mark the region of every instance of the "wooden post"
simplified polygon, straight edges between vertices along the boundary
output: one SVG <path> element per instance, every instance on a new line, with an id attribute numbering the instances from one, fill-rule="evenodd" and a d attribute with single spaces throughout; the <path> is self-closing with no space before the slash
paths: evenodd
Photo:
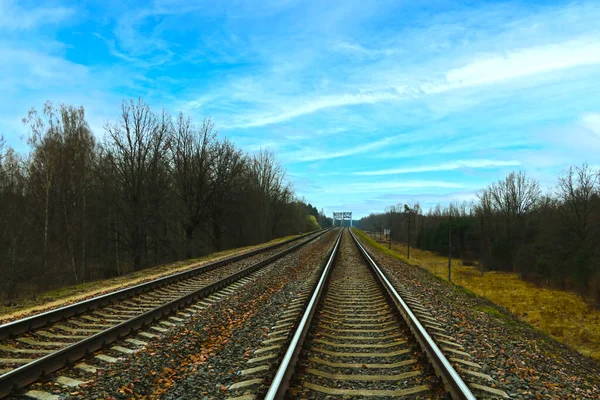
<path id="1" fill-rule="evenodd" d="M 484 273 L 484 259 L 483 255 L 484 241 L 484 217 L 482 212 L 480 222 L 480 234 L 481 238 L 480 249 L 480 277 L 483 277 Z"/>
<path id="2" fill-rule="evenodd" d="M 451 246 L 452 246 L 451 242 L 452 230 L 452 226 L 451 224 L 452 218 L 450 214 L 449 234 L 448 241 L 448 279 L 450 283 L 451 281 Z"/>
<path id="3" fill-rule="evenodd" d="M 390 212 L 390 227 L 388 232 L 389 240 L 389 245 L 388 247 L 391 251 L 391 241 L 392 243 L 391 234 L 392 221 L 393 215 L 391 211 Z"/>
<path id="4" fill-rule="evenodd" d="M 411 214 L 412 213 L 408 212 L 408 236 L 407 255 L 407 259 L 411 258 L 410 257 L 410 246 L 411 244 L 410 237 L 411 229 L 410 231 L 411 219 Z"/>
<path id="5" fill-rule="evenodd" d="M 411 221 L 411 213 L 414 211 L 406 204 L 404 204 L 404 213 L 407 217 L 408 219 L 407 230 L 408 228 L 407 237 L 407 259 L 411 258 L 410 257 L 410 247 L 411 243 L 410 239 L 410 235 L 411 229 L 410 231 Z"/>

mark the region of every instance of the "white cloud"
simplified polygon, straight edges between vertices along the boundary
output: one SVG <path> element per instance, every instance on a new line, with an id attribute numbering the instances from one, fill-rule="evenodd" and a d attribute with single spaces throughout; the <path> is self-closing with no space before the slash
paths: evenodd
<path id="1" fill-rule="evenodd" d="M 272 80 L 275 76 L 265 76 L 253 80 L 250 87 L 233 82 L 227 90 L 222 91 L 229 96 L 236 96 L 236 90 L 243 94 L 243 98 L 259 98 L 266 101 L 260 108 L 268 108 L 268 112 L 254 112 L 243 115 L 225 128 L 250 128 L 280 123 L 330 108 L 416 99 L 462 89 L 482 87 L 512 81 L 519 82 L 523 79 L 536 75 L 546 77 L 552 72 L 572 68 L 600 64 L 600 38 L 587 36 L 570 40 L 538 46 L 526 46 L 500 52 L 483 53 L 478 56 L 471 56 L 463 61 L 463 65 L 447 70 L 439 70 L 439 60 L 432 59 L 425 63 L 409 66 L 407 72 L 414 71 L 414 75 L 399 74 L 396 64 L 365 63 L 361 68 L 360 82 L 352 82 L 353 72 L 348 73 L 348 82 L 338 82 L 338 93 L 323 95 L 318 92 L 311 92 L 295 96 L 298 100 L 289 103 L 287 96 L 281 97 L 285 91 L 273 93 L 261 86 L 263 81 Z M 344 48 L 360 52 L 362 47 L 352 44 L 346 44 Z M 377 73 L 378 78 L 369 79 L 369 71 L 381 68 Z M 282 87 L 286 88 L 286 82 L 280 82 Z M 353 89 L 344 91 L 344 87 Z M 249 87 L 253 93 L 247 93 Z M 449 63 L 457 61 L 449 59 Z M 240 78 L 245 82 L 248 78 Z"/>
<path id="2" fill-rule="evenodd" d="M 334 176 L 343 174 L 340 172 L 328 172 L 326 173 L 320 173 L 317 175 L 323 177 L 328 176 Z"/>
<path id="3" fill-rule="evenodd" d="M 587 113 L 582 116 L 580 122 L 583 127 L 592 132 L 600 136 L 600 113 Z"/>
<path id="4" fill-rule="evenodd" d="M 308 101 L 302 102 L 286 108 L 276 113 L 257 114 L 244 116 L 241 120 L 232 124 L 225 126 L 227 128 L 246 128 L 262 126 L 283 122 L 297 117 L 313 113 L 324 109 L 343 106 L 347 106 L 363 104 L 370 104 L 401 99 L 400 94 L 394 91 L 385 91 L 381 92 L 365 90 L 364 92 L 358 93 L 347 93 L 336 95 L 323 96 L 307 99 Z"/>
<path id="5" fill-rule="evenodd" d="M 397 53 L 397 50 L 392 48 L 377 49 L 373 49 L 365 47 L 358 43 L 354 42 L 345 41 L 341 41 L 333 46 L 334 50 L 354 56 L 362 58 L 369 58 L 381 56 L 389 56 Z"/>
<path id="6" fill-rule="evenodd" d="M 586 37 L 564 42 L 512 50 L 502 54 L 489 54 L 461 67 L 452 69 L 445 73 L 446 83 L 441 85 L 435 84 L 423 86 L 424 93 L 437 93 L 460 88 L 497 83 L 504 81 L 557 70 L 582 66 L 600 64 L 600 40 L 596 37 Z"/>
<path id="7" fill-rule="evenodd" d="M 531 144 L 532 140 L 528 138 L 523 138 L 522 135 L 515 135 L 511 136 L 507 134 L 492 137 L 486 136 L 469 137 L 457 139 L 452 139 L 452 141 L 440 142 L 431 141 L 433 135 L 429 134 L 424 135 L 426 140 L 422 142 L 417 141 L 411 142 L 410 146 L 405 146 L 395 149 L 391 149 L 374 154 L 371 158 L 380 159 L 394 159 L 413 158 L 421 156 L 439 154 L 449 154 L 464 153 L 471 154 L 484 151 L 487 152 L 501 150 L 508 148 L 521 147 L 525 147 Z"/>
<path id="8" fill-rule="evenodd" d="M 376 150 L 383 147 L 388 144 L 393 142 L 398 136 L 392 136 L 371 143 L 367 143 L 337 151 L 324 151 L 313 148 L 307 148 L 300 151 L 287 153 L 282 155 L 282 158 L 288 162 L 303 162 L 337 158 L 364 153 L 368 151 Z"/>
<path id="9" fill-rule="evenodd" d="M 492 160 L 478 159 L 476 160 L 469 160 L 455 161 L 446 163 L 413 167 L 377 170 L 375 171 L 366 171 L 354 172 L 353 175 L 370 176 L 383 175 L 402 174 L 436 171 L 446 171 L 455 170 L 463 168 L 484 168 L 504 166 L 519 166 L 521 163 L 515 160 L 504 161 L 498 160 Z"/>
<path id="10" fill-rule="evenodd" d="M 0 0 L 0 30 L 22 30 L 31 29 L 43 24 L 51 24 L 60 22 L 69 18 L 75 13 L 75 9 L 64 7 L 40 7 L 28 8 L 20 7 L 17 2 L 10 0 Z"/>
<path id="11" fill-rule="evenodd" d="M 55 56 L 36 50 L 16 48 L 0 42 L 0 54 L 2 54 L 2 59 L 0 59 L 0 75 L 7 78 L 0 80 L 0 88 L 6 91 L 12 89 L 25 87 L 31 89 L 43 89 L 52 86 L 60 86 L 66 83 L 80 82 L 88 76 L 88 68 L 82 65 L 71 62 L 60 57 Z"/>

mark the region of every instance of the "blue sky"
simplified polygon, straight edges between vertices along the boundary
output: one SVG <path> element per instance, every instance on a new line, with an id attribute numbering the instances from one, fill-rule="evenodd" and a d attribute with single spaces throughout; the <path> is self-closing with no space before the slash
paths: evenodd
<path id="1" fill-rule="evenodd" d="M 22 118 L 31 106 L 41 107 L 45 100 L 85 106 L 94 133 L 101 137 L 103 123 L 116 117 L 121 99 L 140 96 L 157 109 L 163 107 L 173 114 L 182 111 L 198 120 L 210 115 L 220 133 L 249 151 L 270 147 L 280 157 L 298 194 L 327 212 L 349 210 L 359 217 L 399 202 L 419 200 L 426 208 L 436 203 L 473 199 L 478 190 L 514 169 L 524 169 L 549 189 L 564 166 L 586 162 L 600 164 L 600 2 L 354 1 L 300 1 L 290 0 L 250 1 L 117 1 L 49 2 L 0 0 L 0 132 L 14 148 L 24 151 Z"/>

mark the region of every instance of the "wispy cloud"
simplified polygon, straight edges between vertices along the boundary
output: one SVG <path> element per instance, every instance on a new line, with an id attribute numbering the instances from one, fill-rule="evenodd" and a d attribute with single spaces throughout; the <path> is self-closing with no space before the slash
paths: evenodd
<path id="1" fill-rule="evenodd" d="M 600 113 L 587 113 L 581 116 L 581 125 L 585 128 L 596 134 L 600 138 Z"/>
<path id="2" fill-rule="evenodd" d="M 320 173 L 316 175 L 323 177 L 328 176 L 333 176 L 340 175 L 343 173 L 339 172 L 329 172 L 325 173 Z"/>
<path id="3" fill-rule="evenodd" d="M 425 213 L 430 209 L 434 208 L 436 204 L 447 204 L 453 202 L 467 202 L 476 201 L 478 190 L 466 190 L 462 191 L 454 191 L 435 194 L 433 193 L 408 193 L 388 194 L 380 196 L 376 199 L 382 201 L 385 206 L 396 204 L 404 204 L 410 202 L 418 202 Z M 381 212 L 381 209 L 377 211 Z"/>
<path id="4" fill-rule="evenodd" d="M 19 134 L 14 123 L 32 106 L 40 106 L 46 99 L 84 105 L 91 124 L 100 131 L 103 121 L 117 117 L 120 98 L 143 96 L 153 107 L 184 112 L 194 118 L 211 117 L 218 129 L 248 151 L 273 146 L 303 195 L 314 204 L 355 205 L 357 213 L 386 205 L 376 196 L 424 194 L 458 196 L 456 189 L 475 190 L 514 167 L 536 174 L 596 156 L 600 148 L 600 116 L 596 99 L 589 94 L 600 92 L 600 4 L 594 1 L 529 3 L 525 2 L 396 2 L 269 0 L 248 3 L 235 0 L 196 2 L 167 0 L 97 3 L 66 4 L 52 0 L 25 3 L 15 0 L 0 0 L 0 93 L 0 129 L 10 141 Z"/>
<path id="5" fill-rule="evenodd" d="M 306 102 L 293 105 L 276 113 L 272 113 L 249 115 L 243 117 L 237 122 L 224 126 L 229 129 L 234 128 L 246 128 L 264 126 L 287 121 L 297 117 L 311 114 L 321 110 L 337 107 L 366 104 L 371 104 L 399 99 L 401 95 L 394 91 L 382 91 L 376 92 L 367 90 L 357 93 L 346 93 L 312 98 Z"/>
<path id="6" fill-rule="evenodd" d="M 25 30 L 35 28 L 41 25 L 55 24 L 66 20 L 74 15 L 75 9 L 67 7 L 22 7 L 18 2 L 10 0 L 0 0 L 0 31 L 5 30 L 11 31 L 14 30 Z"/>
<path id="7" fill-rule="evenodd" d="M 46 88 L 50 86 L 56 87 L 82 79 L 88 75 L 88 68 L 82 65 L 71 62 L 61 57 L 56 56 L 37 50 L 17 48 L 0 42 L 0 53 L 5 60 L 11 60 L 7 62 L 0 61 L 0 71 L 2 76 L 12 78 L 0 80 L 0 87 L 7 91 L 9 90 Z"/>
<path id="8" fill-rule="evenodd" d="M 398 136 L 392 136 L 368 143 L 362 142 L 358 145 L 340 150 L 333 149 L 326 151 L 316 148 L 306 148 L 300 151 L 286 153 L 281 156 L 289 162 L 301 162 L 314 161 L 328 159 L 333 159 L 355 155 L 379 149 L 387 145 L 395 140 Z"/>
<path id="9" fill-rule="evenodd" d="M 446 78 L 444 83 L 435 83 L 422 86 L 423 91 L 428 94 L 468 87 L 493 84 L 548 72 L 575 67 L 600 64 L 600 46 L 599 37 L 583 37 L 578 39 L 541 46 L 529 47 L 513 50 L 503 54 L 490 54 L 478 57 L 478 59 L 461 67 L 450 70 L 444 74 Z"/>
<path id="10" fill-rule="evenodd" d="M 387 169 L 371 171 L 364 171 L 354 172 L 353 175 L 370 176 L 404 174 L 425 172 L 440 171 L 450 171 L 465 168 L 484 168 L 510 166 L 519 166 L 521 163 L 515 160 L 509 160 L 505 161 L 499 160 L 489 160 L 479 159 L 477 160 L 467 160 L 455 161 L 446 163 L 411 167 Z"/>
<path id="11" fill-rule="evenodd" d="M 390 48 L 378 49 L 368 48 L 358 43 L 354 42 L 345 41 L 341 41 L 333 46 L 334 50 L 354 56 L 362 58 L 373 58 L 378 57 L 389 56 L 398 52 L 397 49 Z"/>
<path id="12" fill-rule="evenodd" d="M 281 123 L 331 108 L 412 100 L 462 89 L 482 87 L 514 81 L 518 81 L 536 75 L 543 75 L 556 71 L 585 66 L 600 64 L 600 35 L 581 37 L 571 40 L 540 46 L 523 47 L 501 52 L 478 54 L 458 67 L 447 70 L 436 70 L 437 61 L 419 65 L 412 68 L 428 71 L 430 75 L 416 74 L 417 79 L 411 81 L 394 83 L 398 79 L 393 77 L 397 72 L 394 64 L 376 73 L 380 76 L 392 76 L 388 87 L 381 87 L 378 81 L 361 78 L 361 82 L 353 85 L 352 91 L 340 91 L 332 94 L 308 93 L 288 106 L 280 97 L 272 93 L 266 99 L 272 99 L 266 105 L 269 112 L 255 112 L 239 116 L 233 121 L 224 126 L 228 129 L 257 127 Z M 235 95 L 235 90 L 231 87 L 223 92 Z M 353 46 L 354 50 L 359 51 L 360 47 Z M 190 100 L 192 105 L 197 100 Z M 284 81 L 281 86 L 286 86 Z"/>
<path id="13" fill-rule="evenodd" d="M 430 141 L 428 136 L 425 141 L 415 141 L 409 146 L 404 146 L 376 153 L 371 156 L 373 158 L 383 160 L 387 159 L 392 160 L 413 159 L 417 157 L 436 155 L 469 154 L 485 152 L 497 152 L 514 148 L 526 148 L 535 143 L 532 139 L 523 137 L 506 135 L 503 137 L 494 138 L 486 137 L 471 137 L 460 139 L 453 138 L 445 141 Z"/>
<path id="14" fill-rule="evenodd" d="M 454 189 L 465 188 L 465 184 L 456 182 L 429 180 L 409 180 L 405 181 L 376 182 L 352 183 L 345 185 L 336 185 L 334 190 L 346 193 L 377 193 L 401 190 L 416 189 L 439 188 L 447 189 L 450 188 Z"/>

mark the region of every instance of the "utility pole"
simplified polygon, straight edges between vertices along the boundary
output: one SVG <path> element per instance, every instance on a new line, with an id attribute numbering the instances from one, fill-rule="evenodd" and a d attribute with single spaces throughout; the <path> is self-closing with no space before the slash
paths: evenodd
<path id="1" fill-rule="evenodd" d="M 391 235 L 392 219 L 393 215 L 391 211 L 390 212 L 390 227 L 388 231 L 388 237 L 389 241 L 388 246 L 389 250 L 391 250 L 391 241 L 392 243 Z"/>
<path id="2" fill-rule="evenodd" d="M 411 242 L 410 238 L 411 230 L 411 215 L 412 211 L 409 206 L 406 203 L 404 206 L 404 210 L 408 218 L 408 232 L 407 239 L 408 237 L 407 244 L 407 259 L 411 258 L 410 257 L 410 248 Z"/>
<path id="3" fill-rule="evenodd" d="M 451 282 L 451 278 L 452 274 L 451 273 L 451 249 L 452 243 L 451 245 L 452 229 L 452 217 L 451 213 L 452 211 L 450 208 L 450 212 L 449 221 L 450 221 L 449 226 L 448 247 L 448 281 Z"/>
<path id="4" fill-rule="evenodd" d="M 408 217 L 408 238 L 407 255 L 407 259 L 411 258 L 410 257 L 411 236 L 411 229 L 410 231 L 411 223 L 411 215 L 409 212 Z"/>
<path id="5" fill-rule="evenodd" d="M 484 273 L 484 259 L 483 255 L 484 241 L 484 216 L 483 212 L 481 212 L 480 221 L 480 235 L 481 239 L 480 244 L 480 276 L 483 277 Z"/>

